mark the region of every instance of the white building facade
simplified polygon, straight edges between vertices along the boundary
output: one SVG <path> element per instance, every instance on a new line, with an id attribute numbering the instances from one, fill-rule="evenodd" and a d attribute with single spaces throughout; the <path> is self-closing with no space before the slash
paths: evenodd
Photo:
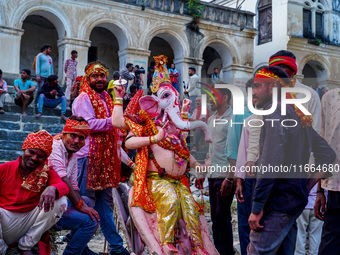
<path id="1" fill-rule="evenodd" d="M 297 77 L 307 84 L 315 88 L 318 86 L 331 88 L 340 86 L 340 75 L 339 71 L 340 65 L 340 0 L 247 0 L 242 4 L 242 9 L 256 13 L 254 23 L 259 32 L 254 41 L 254 71 L 258 70 L 262 65 L 268 65 L 268 60 L 271 55 L 280 50 L 285 50 L 292 51 L 297 57 L 298 72 Z"/>
<path id="2" fill-rule="evenodd" d="M 142 66 L 146 69 L 155 55 L 161 54 L 168 55 L 170 63 L 175 63 L 180 75 L 178 84 L 188 80 L 188 68 L 192 66 L 196 67 L 198 75 L 204 78 L 216 67 L 220 69 L 224 78 L 249 77 L 253 71 L 254 39 L 257 33 L 253 26 L 253 13 L 207 4 L 199 24 L 200 33 L 193 32 L 186 26 L 192 19 L 187 10 L 185 0 L 151 0 L 147 1 L 135 0 L 100 1 L 94 0 L 64 0 L 60 1 L 48 0 L 1 0 L 0 5 L 0 68 L 4 72 L 4 76 L 17 78 L 21 68 L 28 68 L 32 70 L 32 63 L 35 56 L 39 53 L 42 46 L 49 43 L 52 47 L 51 55 L 54 62 L 54 72 L 62 83 L 64 76 L 63 65 L 72 50 L 78 50 L 78 75 L 82 75 L 87 63 L 94 60 L 102 60 L 109 68 L 111 78 L 114 70 L 120 70 L 129 62 Z"/>

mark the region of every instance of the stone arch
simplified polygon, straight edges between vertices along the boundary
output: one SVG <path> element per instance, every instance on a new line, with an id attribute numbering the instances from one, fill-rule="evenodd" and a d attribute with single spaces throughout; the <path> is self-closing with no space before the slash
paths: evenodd
<path id="1" fill-rule="evenodd" d="M 327 73 L 327 78 L 329 75 L 328 69 L 329 71 L 331 66 L 330 64 L 327 60 L 318 54 L 309 54 L 305 56 L 298 62 L 298 67 L 301 68 L 302 68 L 300 72 L 301 73 L 303 68 L 304 68 L 307 63 L 311 61 L 315 61 L 320 63 L 325 69 L 325 70 Z"/>
<path id="2" fill-rule="evenodd" d="M 20 28 L 22 28 L 23 23 L 26 18 L 30 15 L 39 15 L 45 18 L 51 22 L 55 27 L 58 33 L 58 38 L 61 39 L 65 37 L 70 37 L 73 35 L 71 27 L 69 24 L 71 24 L 67 14 L 55 4 L 51 3 L 48 5 L 36 5 L 32 3 L 31 4 L 27 4 L 20 6 L 16 9 L 11 18 L 9 22 L 9 26 Z"/>
<path id="3" fill-rule="evenodd" d="M 303 80 L 302 81 L 304 84 L 309 85 L 315 88 L 318 86 L 316 85 L 321 85 L 325 86 L 329 77 L 329 73 L 330 67 L 329 63 L 326 60 L 319 56 L 314 54 L 312 54 L 304 57 L 300 62 L 299 68 L 300 67 L 300 71 L 304 76 Z"/>
<path id="4" fill-rule="evenodd" d="M 92 32 L 95 27 L 100 27 L 105 28 L 112 32 L 114 34 L 118 41 L 119 46 L 119 50 L 122 50 L 126 48 L 130 45 L 132 44 L 133 39 L 131 35 L 124 24 L 117 20 L 95 16 L 91 18 L 90 18 L 83 22 L 80 26 L 81 28 L 79 33 L 79 38 L 82 38 L 86 40 L 89 40 L 91 32 Z"/>
<path id="5" fill-rule="evenodd" d="M 234 46 L 225 38 L 215 37 L 211 37 L 202 41 L 201 45 L 198 45 L 195 51 L 195 57 L 200 58 L 202 58 L 205 49 L 209 46 L 216 50 L 219 54 L 220 55 L 222 60 L 223 60 L 223 67 L 225 67 L 229 66 L 233 64 L 240 64 L 240 58 L 238 53 Z"/>
<path id="6" fill-rule="evenodd" d="M 167 26 L 163 26 L 156 29 L 151 29 L 146 33 L 143 34 L 140 41 L 144 46 L 145 48 L 149 48 L 149 46 L 151 42 L 154 37 L 159 37 L 163 39 L 168 42 L 172 49 L 174 53 L 176 59 L 179 59 L 185 57 L 189 55 L 189 50 L 187 38 L 185 34 L 180 35 L 180 34 Z"/>

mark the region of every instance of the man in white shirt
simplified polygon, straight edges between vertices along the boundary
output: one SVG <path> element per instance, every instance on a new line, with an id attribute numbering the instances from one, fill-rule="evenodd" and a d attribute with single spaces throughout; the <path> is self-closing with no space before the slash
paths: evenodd
<path id="1" fill-rule="evenodd" d="M 191 100 L 190 113 L 194 112 L 193 111 L 196 107 L 196 103 L 195 101 L 197 97 L 201 96 L 200 84 L 198 83 L 199 79 L 198 75 L 196 73 L 196 69 L 193 67 L 189 67 L 189 71 L 188 72 L 189 76 L 189 80 L 187 84 L 186 88 L 184 92 L 187 97 Z"/>

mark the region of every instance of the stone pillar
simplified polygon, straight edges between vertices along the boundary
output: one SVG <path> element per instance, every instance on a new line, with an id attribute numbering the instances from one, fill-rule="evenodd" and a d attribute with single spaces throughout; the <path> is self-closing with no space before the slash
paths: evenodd
<path id="1" fill-rule="evenodd" d="M 124 48 L 126 49 L 121 50 L 118 52 L 119 58 L 119 62 L 120 70 L 124 68 L 126 68 L 125 67 L 127 63 L 131 63 L 134 65 L 139 65 L 139 67 L 143 67 L 145 70 L 145 74 L 142 75 L 144 83 L 143 90 L 147 92 L 147 85 L 146 87 L 147 81 L 147 70 L 149 65 L 148 61 L 151 51 L 146 49 Z M 129 87 L 128 89 L 128 94 L 129 92 Z"/>
<path id="2" fill-rule="evenodd" d="M 88 62 L 88 50 L 91 45 L 91 41 L 87 40 L 78 39 L 74 38 L 69 38 L 65 37 L 62 39 L 58 40 L 57 44 L 58 48 L 59 57 L 58 62 L 58 66 L 61 68 L 58 68 L 58 75 L 60 83 L 60 84 L 64 84 L 65 79 L 64 64 L 66 59 L 71 57 L 71 52 L 72 50 L 76 50 L 78 52 L 78 56 L 77 61 L 78 61 L 77 70 L 77 75 L 84 75 L 84 69 Z"/>
<path id="3" fill-rule="evenodd" d="M 179 72 L 178 83 L 178 90 L 181 96 L 181 100 L 182 99 L 184 95 L 183 80 L 187 86 L 187 84 L 189 80 L 189 76 L 188 73 L 189 67 L 195 67 L 196 69 L 196 73 L 199 77 L 201 80 L 201 72 L 204 61 L 203 59 L 187 57 L 183 57 L 185 58 L 178 58 L 174 59 L 174 63 L 176 66 L 177 71 Z"/>
<path id="4" fill-rule="evenodd" d="M 16 79 L 20 72 L 20 49 L 21 37 L 25 31 L 22 29 L 14 28 L 12 27 L 0 26 L 0 58 L 2 62 L 1 68 L 3 72 L 7 76 L 16 76 Z"/>
<path id="5" fill-rule="evenodd" d="M 225 67 L 222 68 L 223 77 L 223 81 L 226 83 L 234 85 L 238 87 L 244 92 L 245 106 L 247 101 L 246 85 L 247 81 L 253 77 L 253 67 L 233 64 L 232 65 Z"/>

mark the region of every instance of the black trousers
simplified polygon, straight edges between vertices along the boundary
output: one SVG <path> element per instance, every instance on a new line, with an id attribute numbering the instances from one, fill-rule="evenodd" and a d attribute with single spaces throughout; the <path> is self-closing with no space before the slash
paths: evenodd
<path id="1" fill-rule="evenodd" d="M 319 249 L 319 255 L 328 255 L 339 254 L 340 244 L 340 192 L 328 191 L 327 208 L 324 215 L 324 223 L 322 233 L 321 241 Z"/>
<path id="2" fill-rule="evenodd" d="M 231 204 L 233 200 L 235 189 L 235 185 L 230 196 L 222 197 L 220 192 L 222 183 L 224 179 L 219 178 L 215 179 L 209 178 L 209 192 L 211 211 L 212 226 L 214 243 L 216 248 L 221 255 L 231 255 L 235 254 L 233 247 L 233 235 L 232 226 L 231 219 L 232 221 L 231 210 Z"/>

